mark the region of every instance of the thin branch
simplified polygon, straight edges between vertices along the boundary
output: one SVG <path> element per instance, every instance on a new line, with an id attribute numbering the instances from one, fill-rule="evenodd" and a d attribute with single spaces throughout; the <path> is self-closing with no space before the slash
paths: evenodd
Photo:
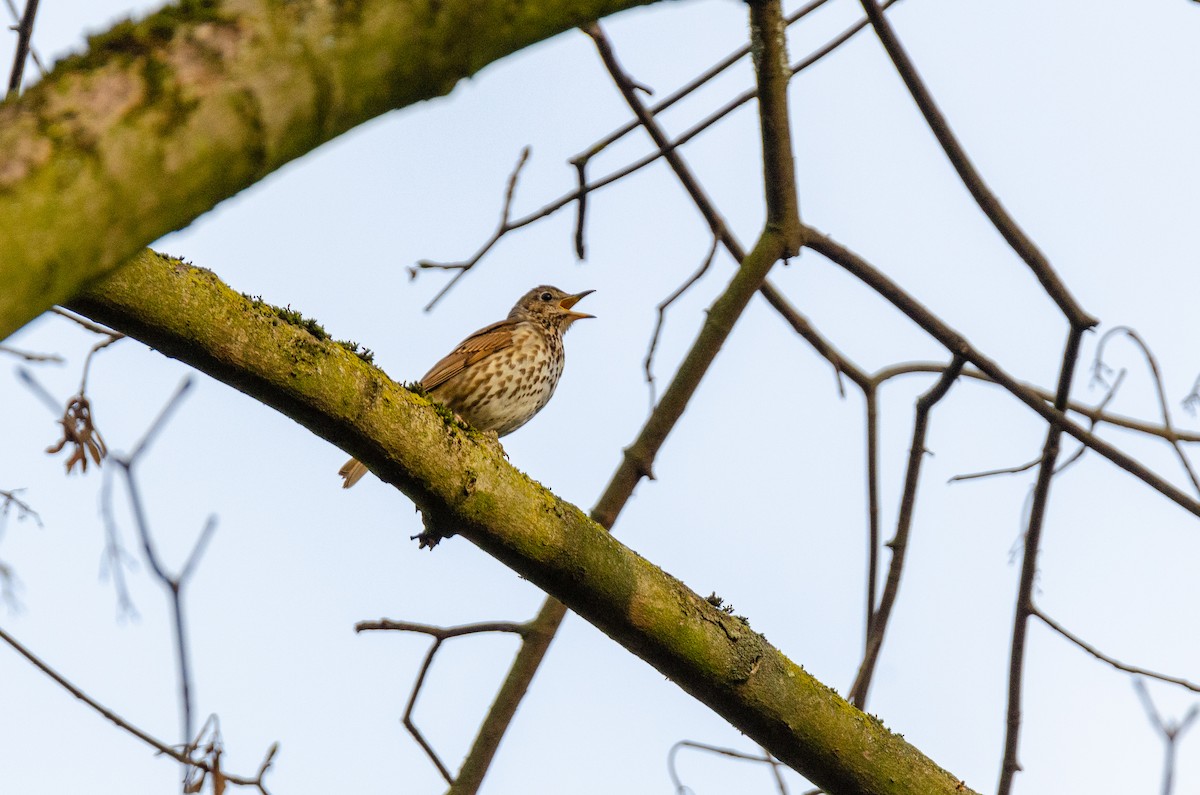
<path id="1" fill-rule="evenodd" d="M 119 333 L 93 321 L 59 306 L 55 306 L 48 310 L 52 313 L 70 321 L 91 332 L 105 336 L 119 336 Z"/>
<path id="2" fill-rule="evenodd" d="M 648 108 L 649 112 L 656 116 L 711 81 L 751 52 L 748 44 L 732 52 L 707 70 Z M 640 126 L 641 122 L 635 118 L 594 143 L 585 150 L 567 161 L 581 169 L 592 158 Z M 789 26 L 824 5 L 829 0 L 812 0 L 785 18 L 785 23 Z M 867 24 L 865 19 L 860 26 Z"/>
<path id="3" fill-rule="evenodd" d="M 47 76 L 47 70 L 43 61 L 34 47 L 30 43 L 29 52 L 30 56 L 42 77 Z M 5 0 L 6 5 L 14 22 L 20 23 L 22 15 L 12 0 Z"/>
<path id="4" fill-rule="evenodd" d="M 893 554 L 884 591 L 880 600 L 878 609 L 868 627 L 866 650 L 856 678 L 849 692 L 848 700 L 860 709 L 864 709 L 872 678 L 898 592 L 907 550 L 922 463 L 928 451 L 925 446 L 929 416 L 934 406 L 944 398 L 959 375 L 965 363 L 961 356 L 956 355 L 930 389 L 917 399 L 914 414 L 913 432 L 895 535 L 888 545 Z"/>
<path id="5" fill-rule="evenodd" d="M 1044 255 L 1013 219 L 987 185 L 952 132 L 947 122 L 876 0 L 859 0 L 886 51 L 937 139 L 967 188 L 985 215 L 1032 271 L 1046 292 L 1065 315 L 1073 329 L 1088 329 L 1099 322 L 1078 304 Z"/>
<path id="6" fill-rule="evenodd" d="M 442 627 L 412 622 L 400 621 L 385 618 L 374 621 L 362 621 L 355 625 L 355 632 L 384 631 L 403 631 L 428 635 L 440 640 L 445 640 L 471 634 L 488 633 L 514 633 L 524 637 L 528 634 L 529 623 L 505 622 L 483 622 L 451 627 Z"/>
<path id="7" fill-rule="evenodd" d="M 31 519 L 40 527 L 44 526 L 38 513 L 27 503 L 15 495 L 24 489 L 15 489 L 11 490 L 0 490 L 0 539 L 7 528 L 8 517 L 15 511 L 17 522 Z M 12 567 L 0 560 L 0 599 L 10 612 L 20 612 L 21 602 L 18 596 L 20 582 Z"/>
<path id="8" fill-rule="evenodd" d="M 193 737 L 192 680 L 183 600 L 184 590 L 194 572 L 198 561 L 215 529 L 216 519 L 210 515 L 184 565 L 177 575 L 168 574 L 156 550 L 138 485 L 133 470 L 136 465 L 182 401 L 193 380 L 188 376 L 181 383 L 129 456 L 117 456 L 113 458 L 123 470 L 132 511 L 144 554 L 149 567 L 170 598 L 179 675 L 182 733 L 185 743 Z"/>
<path id="9" fill-rule="evenodd" d="M 1069 411 L 1080 415 L 1090 421 L 1090 427 L 1103 423 L 1138 433 L 1167 439 L 1171 435 L 1162 427 L 1145 421 L 1105 411 L 1107 400 L 1095 406 L 1089 406 L 1072 400 L 1067 407 Z M 900 376 L 921 373 L 941 373 L 946 365 L 933 362 L 909 362 L 887 367 L 877 372 L 873 377 L 881 382 Z M 1052 402 L 1055 396 L 1051 391 L 1039 386 L 1023 382 L 1016 382 L 1021 389 L 1037 396 L 1044 401 Z M 962 377 L 1005 388 L 980 370 L 969 367 L 963 370 Z M 1200 443 L 1200 433 L 1177 431 L 1173 432 L 1181 442 Z"/>
<path id="10" fill-rule="evenodd" d="M 150 444 L 154 441 L 181 403 L 194 382 L 191 375 L 186 375 L 182 381 L 131 453 L 125 458 L 131 464 L 142 457 L 146 452 Z"/>
<path id="11" fill-rule="evenodd" d="M 655 381 L 652 369 L 653 360 L 665 320 L 665 314 L 668 307 L 678 299 L 700 279 L 709 269 L 715 257 L 720 242 L 718 237 L 714 235 L 712 243 L 700 267 L 692 274 L 674 291 L 665 299 L 657 305 L 657 318 L 644 363 L 645 378 L 649 389 L 650 410 L 653 410 L 656 400 Z"/>
<path id="12" fill-rule="evenodd" d="M 36 378 L 31 371 L 23 367 L 17 367 L 17 377 L 53 414 L 58 415 L 62 411 L 61 404 Z"/>
<path id="13" fill-rule="evenodd" d="M 1000 468 L 956 475 L 948 478 L 947 483 L 962 482 L 972 480 L 989 478 L 1004 475 L 1018 474 L 1029 471 L 1037 466 L 1043 458 L 1039 457 L 1027 462 L 1023 464 Z"/>
<path id="14" fill-rule="evenodd" d="M 41 363 L 45 362 L 54 363 L 62 363 L 66 360 L 60 355 L 56 354 L 45 354 L 26 351 L 7 345 L 0 344 L 0 353 L 11 355 L 31 363 Z"/>
<path id="15" fill-rule="evenodd" d="M 513 633 L 525 638 L 529 636 L 530 625 L 511 622 L 485 622 L 449 627 L 443 627 L 412 622 L 391 620 L 386 618 L 375 621 L 363 621 L 356 624 L 355 632 L 380 631 L 404 631 L 428 635 L 435 640 L 426 655 L 409 696 L 402 720 L 404 726 L 438 770 L 448 784 L 454 786 L 455 780 L 447 767 L 416 725 L 413 716 L 417 699 L 436 655 L 445 640 L 474 634 L 489 633 Z"/>
<path id="16" fill-rule="evenodd" d="M 24 11 L 16 28 L 18 37 L 13 66 L 10 75 L 7 96 L 11 100 L 20 90 L 25 65 L 29 54 L 34 23 L 38 7 L 39 0 L 26 0 Z"/>
<path id="17" fill-rule="evenodd" d="M 105 471 L 102 481 L 100 496 L 101 513 L 105 531 L 105 545 L 101 560 L 100 574 L 102 578 L 111 576 L 117 599 L 117 615 L 119 619 L 136 618 L 140 615 L 134 603 L 125 578 L 125 568 L 136 569 L 136 560 L 125 548 L 121 541 L 120 531 L 115 519 L 115 514 L 112 501 L 112 475 L 110 469 Z"/>
<path id="18" fill-rule="evenodd" d="M 213 769 L 210 763 L 202 759 L 196 759 L 159 740 L 126 720 L 92 698 L 43 661 L 0 627 L 0 638 L 28 661 L 76 698 L 83 702 L 115 725 L 153 748 L 161 754 L 169 757 L 187 766 L 211 773 Z M 266 795 L 266 790 L 262 780 L 278 747 L 273 744 L 267 754 L 257 776 L 253 778 L 222 773 L 226 782 L 241 786 L 255 787 Z"/>
<path id="19" fill-rule="evenodd" d="M 89 351 L 85 359 L 79 391 L 79 396 L 86 394 L 87 382 L 91 364 L 94 356 L 100 351 L 125 338 L 125 335 L 113 332 L 108 338 L 94 345 Z"/>
<path id="20" fill-rule="evenodd" d="M 1134 679 L 1134 687 L 1151 722 L 1157 730 L 1164 743 L 1164 766 L 1162 795 L 1172 795 L 1177 746 L 1178 742 L 1200 713 L 1200 705 L 1193 705 L 1180 722 L 1164 721 L 1154 704 L 1142 679 Z"/>
<path id="21" fill-rule="evenodd" d="M 1154 679 L 1179 686 L 1194 692 L 1200 693 L 1200 684 L 1194 683 L 1186 679 L 1156 672 L 1137 666 L 1126 664 L 1106 654 L 1068 630 L 1062 625 L 1050 617 L 1040 608 L 1035 604 L 1032 609 L 1032 614 L 1042 621 L 1046 626 L 1090 655 L 1116 669 L 1136 675 Z"/>
<path id="22" fill-rule="evenodd" d="M 1104 396 L 1095 408 L 1095 413 L 1089 423 L 1089 431 L 1094 432 L 1099 424 L 1109 403 L 1113 400 L 1125 379 L 1126 370 L 1122 369 L 1107 390 Z M 1086 454 L 1088 446 L 1080 444 L 1077 450 L 1060 464 L 1055 471 L 1055 475 L 1061 474 L 1065 470 L 1072 466 Z"/>
<path id="23" fill-rule="evenodd" d="M 785 767 L 776 759 L 765 751 L 761 754 L 755 754 L 743 752 L 728 748 L 687 740 L 675 742 L 669 751 L 668 756 L 668 771 L 677 794 L 681 795 L 693 791 L 683 784 L 677 771 L 676 758 L 679 751 L 685 748 L 698 750 L 740 760 L 765 764 L 769 765 L 775 774 L 777 786 L 782 795 L 787 795 L 787 789 L 780 773 L 779 767 Z"/>
<path id="24" fill-rule="evenodd" d="M 952 483 L 992 477 L 1000 475 L 1017 474 L 1027 471 L 1037 466 L 1041 459 L 1040 457 L 1023 464 L 1011 467 L 995 469 L 972 473 L 956 475 L 948 479 L 948 483 Z M 1089 431 L 1093 433 L 1104 415 L 1103 411 L 1115 396 L 1126 374 L 1123 369 L 1107 390 L 1105 395 L 1098 405 L 1092 409 L 1089 426 Z M 1058 475 L 1081 459 L 1088 449 L 1086 445 L 1081 444 L 1075 452 L 1056 467 L 1054 474 Z M 1068 409 L 1072 408 L 1068 403 Z"/>
<path id="25" fill-rule="evenodd" d="M 1103 381 L 1106 373 L 1111 371 L 1103 361 L 1103 354 L 1107 341 L 1115 335 L 1121 334 L 1131 340 L 1139 349 L 1150 370 L 1158 399 L 1163 428 L 1167 431 L 1165 438 L 1171 446 L 1196 491 L 1200 495 L 1200 479 L 1180 444 L 1180 439 L 1173 427 L 1161 371 L 1155 357 L 1149 347 L 1136 331 L 1126 326 L 1117 326 L 1107 331 L 1098 342 L 1093 367 L 1093 376 L 1096 380 Z"/>
<path id="26" fill-rule="evenodd" d="M 876 618 L 880 545 L 879 468 L 879 451 L 878 392 L 876 383 L 863 388 L 866 434 L 865 468 L 867 481 L 868 561 L 865 588 L 864 655 L 870 643 L 871 628 Z"/>
<path id="27" fill-rule="evenodd" d="M 429 649 L 420 669 L 403 714 L 402 721 L 406 729 L 434 764 L 447 783 L 453 786 L 455 782 L 453 777 L 432 746 L 424 737 L 413 720 L 412 716 L 418 696 L 423 686 L 427 674 L 435 656 L 443 641 L 441 638 L 436 638 Z"/>
<path id="28" fill-rule="evenodd" d="M 415 279 L 421 270 L 454 270 L 455 274 L 427 304 L 423 309 L 428 312 L 452 289 L 459 279 L 472 269 L 504 235 L 518 227 L 511 222 L 511 208 L 520 174 L 528 160 L 531 152 L 531 148 L 527 146 L 522 149 L 517 162 L 508 179 L 499 223 L 491 238 L 468 260 L 451 263 L 442 263 L 425 260 L 420 261 L 414 266 L 409 268 L 410 278 Z"/>
<path id="29" fill-rule="evenodd" d="M 14 507 L 16 511 L 17 521 L 22 521 L 30 517 L 39 527 L 43 527 L 43 523 L 37 511 L 16 495 L 25 489 L 0 490 L 0 519 L 6 519 Z"/>
<path id="30" fill-rule="evenodd" d="M 1033 493 L 1028 526 L 1024 539 L 1024 551 L 1014 620 L 1010 661 L 1005 743 L 997 795 L 1006 795 L 1010 792 L 1015 774 L 1021 768 L 1017 758 L 1021 723 L 1021 708 L 1025 650 L 1028 622 L 1034 608 L 1033 591 L 1037 568 L 1037 559 L 1050 491 L 1061 442 L 1062 428 L 1053 424 L 1048 428 L 1042 459 Z M 1064 349 L 1054 407 L 1057 411 L 1064 412 L 1068 403 L 1070 386 L 1078 361 L 1080 343 L 1085 329 L 1082 325 L 1070 328 Z"/>

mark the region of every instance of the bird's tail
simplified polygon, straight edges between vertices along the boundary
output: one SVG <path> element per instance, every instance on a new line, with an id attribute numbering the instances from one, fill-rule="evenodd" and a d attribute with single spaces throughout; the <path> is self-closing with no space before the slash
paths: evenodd
<path id="1" fill-rule="evenodd" d="M 365 465 L 352 457 L 338 470 L 338 475 L 344 478 L 343 488 L 347 489 L 355 485 L 368 471 Z"/>

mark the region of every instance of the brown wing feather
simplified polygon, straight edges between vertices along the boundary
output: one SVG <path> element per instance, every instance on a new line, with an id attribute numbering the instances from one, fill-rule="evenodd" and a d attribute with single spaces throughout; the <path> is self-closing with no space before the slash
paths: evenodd
<path id="1" fill-rule="evenodd" d="M 467 367 L 475 364 L 498 352 L 512 347 L 514 322 L 506 320 L 492 324 L 477 331 L 458 345 L 452 352 L 436 363 L 420 381 L 425 390 L 432 391 L 463 371 Z"/>

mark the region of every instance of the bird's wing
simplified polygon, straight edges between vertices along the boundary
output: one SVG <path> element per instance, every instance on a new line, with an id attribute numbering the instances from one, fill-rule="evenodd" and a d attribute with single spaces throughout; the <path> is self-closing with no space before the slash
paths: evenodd
<path id="1" fill-rule="evenodd" d="M 487 326 L 477 331 L 458 345 L 452 352 L 436 363 L 420 381 L 426 391 L 432 391 L 467 368 L 495 354 L 512 346 L 514 325 L 511 321 L 505 320 Z"/>

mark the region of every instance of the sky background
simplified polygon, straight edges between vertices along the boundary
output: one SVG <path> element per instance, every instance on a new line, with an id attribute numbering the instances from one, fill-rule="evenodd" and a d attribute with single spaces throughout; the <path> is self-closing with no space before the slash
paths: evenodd
<path id="1" fill-rule="evenodd" d="M 524 145 L 533 147 L 514 202 L 520 215 L 574 187 L 568 159 L 629 118 L 586 35 L 572 31 L 491 66 L 446 97 L 376 119 L 284 168 L 156 245 L 216 272 L 234 288 L 315 317 L 337 338 L 359 340 L 397 381 L 416 378 L 470 331 L 503 317 L 517 297 L 537 283 L 595 292 L 566 341 L 568 365 L 554 401 L 504 445 L 512 463 L 581 507 L 593 504 L 648 412 L 642 367 L 658 304 L 699 265 L 710 243 L 705 224 L 662 163 L 590 197 L 587 262 L 573 260 L 573 208 L 508 237 L 429 314 L 421 309 L 445 282 L 441 274 L 407 275 L 415 260 L 462 260 L 493 232 L 507 176 Z M 407 539 L 421 528 L 409 500 L 372 477 L 345 493 L 335 473 L 346 455 L 286 418 L 202 375 L 137 472 L 160 552 L 177 569 L 210 514 L 220 523 L 186 595 L 198 715 L 220 714 L 227 769 L 251 774 L 272 741 L 282 746 L 268 779 L 272 792 L 441 793 L 443 782 L 398 721 L 429 639 L 401 634 L 354 635 L 354 622 L 382 617 L 441 624 L 531 618 L 543 594 L 460 538 L 425 553 Z M 1155 349 L 1178 424 L 1196 426 L 1179 405 L 1200 369 L 1196 231 L 1200 187 L 1200 5 L 1182 0 L 1060 2 L 907 0 L 889 12 L 904 43 L 979 169 L 1102 329 L 1129 324 Z M 615 529 L 620 539 L 703 595 L 717 591 L 778 647 L 825 683 L 846 692 L 861 656 L 866 536 L 863 401 L 851 386 L 842 400 L 829 367 L 757 297 L 739 324 Z M 964 190 L 869 30 L 793 82 L 789 93 L 803 219 L 869 259 L 1021 380 L 1053 384 L 1067 325 Z M 868 708 L 975 790 L 995 791 L 1003 740 L 1006 679 L 1022 520 L 1033 473 L 947 486 L 949 476 L 1022 463 L 1039 455 L 1045 429 L 1032 413 L 992 386 L 960 381 L 933 417 L 906 572 Z M 19 576 L 21 610 L 0 609 L 0 624 L 99 701 L 167 742 L 179 741 L 175 662 L 166 597 L 141 563 L 127 578 L 140 617 L 123 619 L 102 568 L 101 486 L 116 467 L 63 478 L 63 458 L 43 454 L 58 435 L 55 418 L 15 377 L 17 360 L 0 356 L 0 488 L 21 488 L 45 526 L 8 519 L 0 556 Z M 1093 454 L 1054 483 L 1035 598 L 1049 614 L 1120 660 L 1200 680 L 1196 520 Z M 488 776 L 484 792 L 671 793 L 666 754 L 682 738 L 754 752 L 752 742 L 574 615 L 567 619 Z M 1128 678 L 1031 622 L 1017 793 L 1159 792 L 1162 750 Z M 0 792 L 170 792 L 178 767 L 104 721 L 8 649 L 0 650 Z M 771 277 L 819 329 L 863 368 L 949 357 L 890 306 L 819 256 L 807 253 Z M 619 57 L 636 78 L 665 94 L 746 41 L 745 6 L 731 0 L 697 0 L 636 10 L 606 22 Z M 453 769 L 465 752 L 518 644 L 491 635 L 446 643 L 419 702 L 416 720 Z M 97 424 L 113 451 L 130 451 L 189 369 L 129 340 L 97 356 L 88 385 Z M 751 244 L 764 218 L 756 111 L 751 103 L 682 150 L 743 244 Z M 884 538 L 893 532 L 916 397 L 932 378 L 912 375 L 882 387 L 881 461 Z M 84 35 L 156 4 L 43 1 L 33 43 L 49 59 L 80 48 Z M 49 315 L 8 341 L 23 348 L 62 353 L 68 363 L 32 367 L 39 381 L 64 402 L 77 388 L 83 357 L 95 338 Z M 654 368 L 664 386 L 733 269 L 721 254 L 704 280 L 670 311 Z M 683 751 L 678 771 L 697 795 L 776 791 L 764 767 Z M 1113 340 L 1107 360 L 1130 371 L 1112 410 L 1153 419 L 1158 407 L 1146 367 L 1126 341 Z M 837 0 L 791 29 L 790 53 L 796 61 L 858 17 L 859 3 Z M 753 83 L 746 61 L 661 119 L 677 132 Z M 1104 428 L 1106 436 L 1183 487 L 1185 482 L 1167 444 Z M 1200 730 L 1180 743 L 1175 793 L 1200 791 Z M 1181 718 L 1198 697 L 1154 682 L 1149 691 L 1167 718 Z M 640 132 L 601 156 L 593 174 L 628 163 L 649 146 Z M 1088 334 L 1073 396 L 1094 403 L 1104 394 L 1087 383 L 1099 334 Z M 138 556 L 120 477 L 112 482 L 124 541 Z"/>

